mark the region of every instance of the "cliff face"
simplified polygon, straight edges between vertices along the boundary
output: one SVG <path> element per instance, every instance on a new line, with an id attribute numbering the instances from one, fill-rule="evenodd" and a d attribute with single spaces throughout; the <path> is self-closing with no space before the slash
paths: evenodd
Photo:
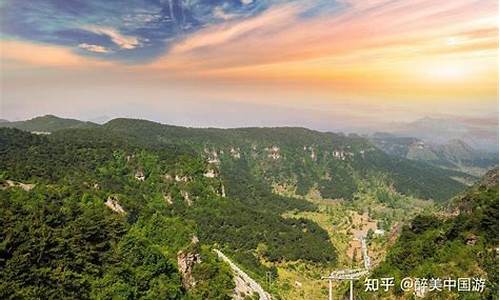
<path id="1" fill-rule="evenodd" d="M 499 169 L 498 167 L 496 168 L 491 170 L 486 173 L 482 178 L 479 184 L 481 186 L 489 187 L 493 187 L 498 185 L 499 175 Z"/>
<path id="2" fill-rule="evenodd" d="M 471 213 L 481 205 L 478 201 L 478 195 L 483 191 L 496 188 L 498 189 L 498 179 L 499 172 L 498 167 L 489 171 L 473 186 L 466 192 L 460 195 L 454 199 L 450 202 L 449 207 L 454 209 L 459 212 Z"/>
<path id="3" fill-rule="evenodd" d="M 196 253 L 186 252 L 180 251 L 177 256 L 178 267 L 180 272 L 182 276 L 182 284 L 184 288 L 188 290 L 196 285 L 196 281 L 192 275 L 193 267 L 197 264 L 201 262 L 200 255 Z"/>

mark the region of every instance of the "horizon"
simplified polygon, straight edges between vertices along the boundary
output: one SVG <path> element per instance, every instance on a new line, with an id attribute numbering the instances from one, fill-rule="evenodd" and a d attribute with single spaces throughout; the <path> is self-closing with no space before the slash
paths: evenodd
<path id="1" fill-rule="evenodd" d="M 182 127 L 188 128 L 207 129 L 211 128 L 218 129 L 231 129 L 254 128 L 300 128 L 315 131 L 321 132 L 328 133 L 360 134 L 362 133 L 356 132 L 330 131 L 326 130 L 316 129 L 311 127 L 303 126 L 292 126 L 288 125 L 268 126 L 250 126 L 228 127 L 207 126 L 199 125 L 181 124 L 177 124 L 144 118 L 140 118 L 125 116 L 116 116 L 112 117 L 106 116 L 98 116 L 87 118 L 80 118 L 68 116 L 52 114 L 48 114 L 40 115 L 35 115 L 31 117 L 24 119 L 17 119 L 11 120 L 3 118 L 0 118 L 0 120 L 10 122 L 19 122 L 28 121 L 39 118 L 48 117 L 54 117 L 59 119 L 74 120 L 85 122 L 89 122 L 98 125 L 104 125 L 114 120 L 119 119 L 137 120 L 150 122 L 157 123 L 162 125 Z M 431 119 L 435 120 L 435 118 L 425 116 L 408 122 L 410 123 L 425 119 Z M 376 133 L 390 133 L 388 132 L 373 132 Z"/>
<path id="2" fill-rule="evenodd" d="M 0 2 L 0 118 L 18 120 L 46 114 L 52 114 L 87 120 L 104 116 L 122 116 L 197 127 L 297 126 L 324 131 L 364 132 L 385 131 L 396 124 L 409 123 L 427 116 L 465 125 L 481 144 L 498 144 L 498 54 L 497 1 L 450 0 L 402 1 L 374 0 L 304 1 L 265 0 L 131 1 L 126 7 L 114 1 L 57 1 L 29 2 L 8 0 Z"/>
<path id="3" fill-rule="evenodd" d="M 491 153 L 498 153 L 498 139 L 493 145 L 481 146 L 476 145 L 467 140 L 468 136 L 460 137 L 446 137 L 443 139 L 436 139 L 432 136 L 423 136 L 418 134 L 409 134 L 388 129 L 384 131 L 379 131 L 375 130 L 369 131 L 352 131 L 336 130 L 320 129 L 304 126 L 295 126 L 281 125 L 275 126 L 271 125 L 257 126 L 215 127 L 217 126 L 195 126 L 187 124 L 177 124 L 142 118 L 138 118 L 123 116 L 108 117 L 104 116 L 95 117 L 94 120 L 90 119 L 81 119 L 68 116 L 64 116 L 52 114 L 33 116 L 27 119 L 15 120 L 0 119 L 7 122 L 22 122 L 47 117 L 68 120 L 73 120 L 92 123 L 99 126 L 103 126 L 112 121 L 119 119 L 144 121 L 158 124 L 168 126 L 188 128 L 199 129 L 246 129 L 250 128 L 261 129 L 271 129 L 282 128 L 301 129 L 325 133 L 339 134 L 348 136 L 352 134 L 367 138 L 373 137 L 377 134 L 388 134 L 395 137 L 402 138 L 417 138 L 429 144 L 440 145 L 445 145 L 457 141 L 462 142 L 476 150 L 482 150 Z M 402 123 L 398 125 L 406 125 L 430 122 L 446 122 L 451 120 L 433 118 L 426 116 L 407 123 Z M 101 118 L 101 122 L 94 121 Z"/>

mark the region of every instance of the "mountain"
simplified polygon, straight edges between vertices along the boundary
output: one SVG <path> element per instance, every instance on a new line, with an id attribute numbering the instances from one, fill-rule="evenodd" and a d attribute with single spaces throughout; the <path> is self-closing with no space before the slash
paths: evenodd
<path id="1" fill-rule="evenodd" d="M 401 137 L 386 133 L 376 133 L 369 138 L 375 145 L 386 153 L 390 155 L 407 158 L 413 160 L 426 162 L 439 167 L 467 172 L 473 175 L 481 175 L 494 166 L 498 165 L 498 155 L 495 153 L 490 153 L 473 148 L 461 140 L 451 140 L 444 144 L 431 144 L 414 137 Z"/>
<path id="2" fill-rule="evenodd" d="M 497 118 L 487 119 L 455 119 L 435 118 L 425 117 L 412 122 L 404 123 L 394 123 L 386 130 L 390 133 L 399 137 L 415 137 L 431 144 L 445 144 L 452 140 L 461 140 L 470 145 L 474 148 L 490 152 L 498 152 L 498 122 Z"/>
<path id="3" fill-rule="evenodd" d="M 223 174 L 191 148 L 174 145 L 149 145 L 102 128 L 74 129 L 59 130 L 50 135 L 36 135 L 16 129 L 0 128 L 0 240 L 0 298 L 8 298 L 12 295 L 18 298 L 122 298 L 187 299 L 229 299 L 234 285 L 228 267 L 218 260 L 211 249 L 220 249 L 261 282 L 270 274 L 276 275 L 276 269 L 262 264 L 261 258 L 269 262 L 300 261 L 328 266 L 336 263 L 336 253 L 325 231 L 311 220 L 283 218 L 282 214 L 287 211 L 315 211 L 315 206 L 307 201 L 275 195 L 267 184 L 251 174 L 244 164 Z"/>
<path id="4" fill-rule="evenodd" d="M 376 278 L 390 274 L 394 274 L 398 283 L 403 277 L 420 278 L 479 278 L 486 279 L 483 293 L 468 293 L 472 299 L 498 299 L 498 241 L 499 219 L 498 186 L 498 168 L 488 172 L 478 183 L 450 201 L 446 209 L 439 213 L 433 214 L 424 214 L 417 217 L 408 225 L 404 227 L 400 236 L 394 245 L 389 251 L 384 261 L 373 271 L 372 278 Z M 432 299 L 453 299 L 463 295 L 455 289 L 448 291 L 442 288 L 442 292 L 426 290 L 419 295 Z M 390 292 L 403 296 L 401 288 L 397 287 Z M 412 294 L 406 292 L 407 298 L 414 298 Z"/>
<path id="5" fill-rule="evenodd" d="M 51 115 L 44 115 L 46 116 L 36 117 L 32 119 L 24 121 L 6 122 L 0 122 L 0 127 L 4 127 L 15 128 L 23 130 L 32 132 L 49 133 L 59 130 L 73 128 L 91 128 L 99 126 L 94 123 L 90 122 L 86 122 L 73 119 L 69 119 L 61 118 Z"/>
<path id="6" fill-rule="evenodd" d="M 466 186 L 452 178 L 471 177 L 466 174 L 387 154 L 375 147 L 371 141 L 361 136 L 320 132 L 297 127 L 220 129 L 171 126 L 148 121 L 119 118 L 100 125 L 76 128 L 69 122 L 47 135 L 34 134 L 14 128 L 0 128 L 0 271 L 0 298 L 105 298 L 230 299 L 235 293 L 235 284 L 229 267 L 217 258 L 213 250 L 220 250 L 259 284 L 272 280 L 280 283 L 265 287 L 276 297 L 286 290 L 288 295 L 295 294 L 285 273 L 308 269 L 315 277 L 347 261 L 345 251 L 354 228 L 362 228 L 365 221 L 388 231 L 422 210 L 431 211 L 436 203 L 447 204 L 446 200 L 462 191 Z"/>
<path id="7" fill-rule="evenodd" d="M 144 120 L 118 118 L 101 125 L 69 119 L 64 119 L 49 115 L 25 121 L 7 123 L 4 127 L 14 127 L 29 131 L 52 132 L 81 128 L 94 129 L 100 128 L 103 135 L 113 134 L 123 139 L 141 145 L 156 147 L 167 145 L 192 149 L 205 159 L 217 163 L 222 162 L 221 168 L 237 167 L 235 157 L 247 164 L 250 171 L 261 176 L 268 184 L 292 189 L 298 195 L 305 195 L 313 189 L 317 190 L 324 198 L 338 198 L 351 199 L 361 179 L 384 174 L 388 185 L 392 186 L 400 193 L 428 199 L 445 200 L 462 189 L 464 185 L 456 180 L 471 181 L 470 175 L 454 170 L 445 170 L 401 157 L 395 157 L 386 154 L 375 147 L 369 139 L 352 134 L 347 136 L 342 134 L 319 132 L 303 128 L 290 127 L 272 128 L 245 128 L 229 129 L 207 128 L 192 128 L 166 125 Z M 85 136 L 85 131 L 74 133 L 78 136 Z"/>
<path id="8" fill-rule="evenodd" d="M 318 190 L 324 198 L 339 198 L 350 199 L 356 190 L 359 180 L 373 176 L 386 175 L 388 183 L 401 193 L 429 199 L 444 200 L 463 189 L 463 185 L 452 178 L 461 177 L 470 178 L 466 174 L 455 171 L 445 170 L 422 163 L 388 155 L 378 149 L 367 139 L 353 134 L 349 135 L 319 132 L 303 128 L 284 127 L 280 128 L 240 128 L 236 129 L 192 128 L 165 125 L 144 120 L 116 119 L 104 124 L 103 129 L 132 137 L 141 143 L 159 146 L 171 144 L 194 147 L 208 161 L 222 164 L 222 168 L 234 166 L 244 162 L 253 174 L 258 174 L 270 184 L 291 188 L 299 195 L 305 195 L 313 188 Z"/>

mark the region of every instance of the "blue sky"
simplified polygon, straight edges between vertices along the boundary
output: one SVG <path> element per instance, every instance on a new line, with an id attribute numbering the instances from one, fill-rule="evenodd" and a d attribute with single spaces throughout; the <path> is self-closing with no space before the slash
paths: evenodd
<path id="1" fill-rule="evenodd" d="M 15 1 L 3 1 L 0 7 L 1 21 L 1 32 L 4 38 L 13 38 L 70 47 L 79 54 L 134 63 L 152 60 L 167 51 L 169 46 L 179 39 L 202 28 L 218 23 L 251 17 L 263 12 L 278 1 L 246 0 L 136 0 L 124 1 L 108 0 L 104 1 L 92 0 L 41 0 L 35 1 L 17 0 Z"/>

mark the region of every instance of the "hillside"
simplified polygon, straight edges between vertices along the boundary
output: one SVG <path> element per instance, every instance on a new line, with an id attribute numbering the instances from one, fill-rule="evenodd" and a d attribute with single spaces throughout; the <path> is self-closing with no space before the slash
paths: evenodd
<path id="1" fill-rule="evenodd" d="M 26 121 L 7 123 L 28 131 L 45 132 L 80 128 L 95 129 L 100 128 L 102 135 L 112 135 L 131 143 L 153 147 L 161 147 L 166 145 L 190 149 L 222 168 L 230 168 L 240 158 L 247 163 L 251 172 L 264 178 L 269 185 L 293 189 L 297 195 L 305 195 L 312 189 L 318 190 L 324 198 L 339 198 L 350 199 L 361 181 L 369 177 L 384 175 L 388 184 L 403 194 L 442 201 L 447 199 L 463 189 L 463 183 L 473 180 L 471 176 L 456 170 L 446 170 L 390 153 L 389 155 L 380 150 L 368 139 L 355 135 L 346 135 L 339 133 L 320 132 L 297 127 L 220 129 L 216 128 L 191 128 L 167 125 L 144 120 L 119 118 L 112 120 L 101 126 L 93 123 L 60 118 L 53 116 L 45 116 Z M 86 136 L 86 131 L 77 131 L 76 136 Z"/>
<path id="2" fill-rule="evenodd" d="M 73 119 L 67 119 L 61 118 L 51 115 L 44 115 L 46 116 L 36 117 L 29 120 L 23 121 L 7 122 L 9 121 L 0 122 L 0 127 L 4 127 L 15 128 L 20 129 L 26 131 L 44 133 L 50 133 L 59 130 L 63 129 L 76 128 L 93 128 L 98 126 L 97 124 L 90 122 L 86 122 Z"/>
<path id="3" fill-rule="evenodd" d="M 175 144 L 192 146 L 209 161 L 222 164 L 222 168 L 230 167 L 240 160 L 246 162 L 253 173 L 258 174 L 270 184 L 293 188 L 298 195 L 305 195 L 313 188 L 317 188 L 324 198 L 339 198 L 350 199 L 355 191 L 360 180 L 383 174 L 387 175 L 388 183 L 401 193 L 429 199 L 444 200 L 459 192 L 465 186 L 452 178 L 470 178 L 465 174 L 457 171 L 445 170 L 422 163 L 388 155 L 378 149 L 368 140 L 360 136 L 318 132 L 302 128 L 255 128 L 221 129 L 209 128 L 205 129 L 170 126 L 143 120 L 115 119 L 105 124 L 102 128 L 134 138 L 144 144 L 155 145 Z"/>
<path id="4" fill-rule="evenodd" d="M 74 128 L 74 122 L 57 121 L 61 126 L 49 135 L 34 134 L 16 129 L 0 128 L 0 196 L 2 207 L 0 217 L 2 248 L 0 298 L 13 294 L 17 297 L 70 298 L 80 294 L 85 298 L 104 298 L 120 295 L 133 298 L 212 299 L 228 299 L 233 293 L 234 283 L 228 266 L 218 259 L 212 250 L 219 249 L 261 285 L 271 278 L 277 284 L 267 291 L 276 296 L 286 292 L 286 300 L 298 292 L 290 286 L 290 278 L 300 278 L 316 298 L 324 294 L 314 290 L 316 277 L 330 269 L 356 262 L 356 250 L 348 251 L 357 231 L 365 234 L 378 228 L 388 232 L 422 211 L 433 211 L 434 200 L 443 201 L 458 193 L 465 186 L 451 178 L 468 175 L 385 154 L 365 138 L 359 136 L 317 132 L 303 128 L 241 128 L 237 129 L 191 128 L 165 125 L 144 120 L 116 119 L 101 126 Z M 297 265 L 310 270 L 304 274 L 295 269 Z M 388 249 L 378 245 L 379 257 Z M 138 257 L 151 257 L 145 261 Z"/>
<path id="5" fill-rule="evenodd" d="M 499 215 L 498 196 L 498 168 L 490 171 L 474 186 L 452 200 L 445 211 L 435 214 L 420 215 L 413 220 L 410 225 L 404 227 L 400 236 L 387 255 L 385 260 L 371 275 L 372 279 L 389 274 L 394 275 L 398 283 L 403 277 L 424 278 L 482 278 L 486 279 L 485 289 L 483 293 L 467 293 L 469 299 L 498 299 L 498 219 Z M 443 292 L 427 291 L 423 293 L 427 299 L 453 299 L 461 295 L 456 290 Z M 410 292 L 405 294 L 397 287 L 393 292 L 399 295 L 403 295 L 405 299 L 414 299 Z M 364 294 L 363 299 L 374 299 L 388 296 L 379 294 Z"/>
<path id="6" fill-rule="evenodd" d="M 272 269 L 261 264 L 254 254 L 260 245 L 265 245 L 265 251 L 259 251 L 268 261 L 291 261 L 300 260 L 332 266 L 336 261 L 336 251 L 329 242 L 327 233 L 313 222 L 305 219 L 292 220 L 281 218 L 282 212 L 296 209 L 302 211 L 315 210 L 314 205 L 300 200 L 274 195 L 267 186 L 243 170 L 223 181 L 203 159 L 188 149 L 164 146 L 160 148 L 141 146 L 101 129 L 81 130 L 63 130 L 48 136 L 36 135 L 13 129 L 0 129 L 0 176 L 1 184 L 0 237 L 2 241 L 0 267 L 0 297 L 57 298 L 107 298 L 113 296 L 180 299 L 228 299 L 232 291 L 233 283 L 225 265 L 218 261 L 210 250 L 215 244 L 236 259 L 251 274 L 261 281 Z"/>

